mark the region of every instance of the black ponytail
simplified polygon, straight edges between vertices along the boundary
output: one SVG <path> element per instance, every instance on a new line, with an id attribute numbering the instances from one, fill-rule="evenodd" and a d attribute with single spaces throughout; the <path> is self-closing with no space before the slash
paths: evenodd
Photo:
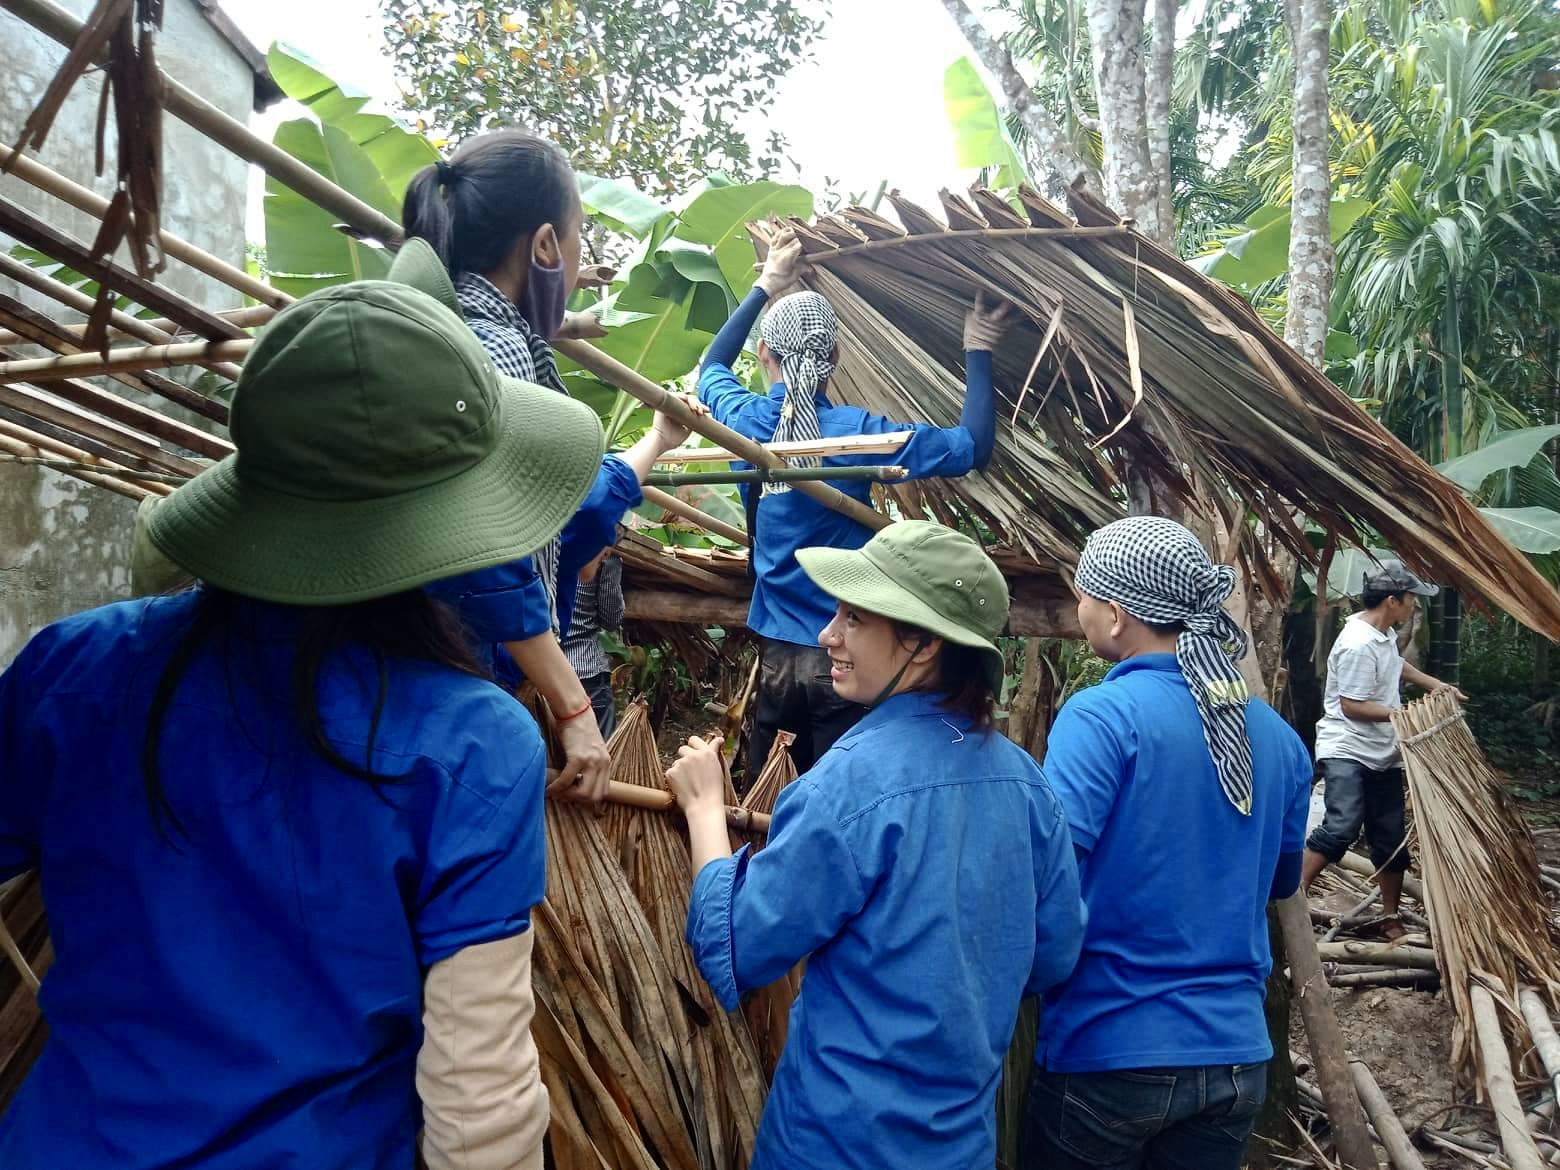
<path id="1" fill-rule="evenodd" d="M 420 170 L 408 186 L 402 209 L 403 228 L 408 238 L 424 238 L 435 250 L 453 277 L 469 271 L 485 275 L 500 268 L 521 240 L 549 222 L 561 231 L 581 214 L 575 175 L 564 153 L 552 142 L 513 128 L 480 135 L 466 141 L 447 162 L 442 160 Z"/>

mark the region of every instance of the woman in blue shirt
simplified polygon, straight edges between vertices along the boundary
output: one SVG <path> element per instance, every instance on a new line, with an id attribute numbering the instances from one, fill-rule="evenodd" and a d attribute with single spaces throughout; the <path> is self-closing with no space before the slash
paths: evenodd
<path id="1" fill-rule="evenodd" d="M 1067 977 L 1079 952 L 1084 920 L 1072 847 L 1063 813 L 1034 760 L 991 727 L 1003 656 L 993 642 L 1008 617 L 1008 590 L 996 566 L 971 539 L 929 521 L 902 521 L 879 532 L 860 550 L 809 548 L 798 553 L 804 572 L 838 604 L 818 639 L 830 659 L 832 684 L 842 697 L 871 709 L 813 768 L 781 791 L 765 849 L 731 855 L 726 829 L 720 744 L 691 739 L 667 775 L 689 827 L 695 879 L 686 931 L 701 972 L 729 1011 L 742 993 L 769 984 L 806 958 L 806 969 L 758 1135 L 751 1170 L 798 1167 L 989 1170 L 997 1154 L 994 1099 L 1022 995 L 1042 992 Z"/>
<path id="2" fill-rule="evenodd" d="M 834 404 L 826 395 L 828 380 L 840 358 L 837 342 L 838 323 L 825 298 L 808 291 L 777 299 L 764 316 L 757 356 L 771 390 L 763 395 L 751 393 L 731 370 L 769 300 L 796 282 L 804 267 L 800 246 L 792 233 L 782 233 L 772 246 L 756 284 L 710 345 L 700 370 L 699 395 L 717 421 L 759 442 L 805 441 L 836 437 L 913 432 L 894 454 L 791 459 L 795 466 L 896 464 L 906 467 L 911 478 L 957 477 L 988 464 L 996 440 L 991 351 L 1008 325 L 1009 305 L 989 308 L 979 301 L 965 322 L 967 397 L 958 427 L 893 422 L 857 407 Z M 827 684 L 828 663 L 815 638 L 834 610 L 833 600 L 809 580 L 796 559 L 797 550 L 808 545 L 852 550 L 866 543 L 872 530 L 783 483 L 744 488 L 754 582 L 748 625 L 761 641 L 762 669 L 755 722 L 746 753 L 751 776 L 763 765 L 778 729 L 794 732 L 791 756 L 800 770 L 811 766 L 864 712 L 860 705 L 840 699 Z M 869 482 L 835 481 L 842 492 L 870 504 Z"/>
<path id="3" fill-rule="evenodd" d="M 588 313 L 567 313 L 566 302 L 579 280 L 583 215 L 576 176 L 563 152 L 549 141 L 514 129 L 469 138 L 449 160 L 427 166 L 412 179 L 404 200 L 403 221 L 407 238 L 390 276 L 433 295 L 465 318 L 501 373 L 568 395 L 549 344 L 555 339 L 605 336 L 598 320 Z M 552 790 L 590 800 L 606 794 L 608 758 L 589 695 L 560 647 L 560 632 L 568 630 L 580 571 L 614 541 L 623 513 L 641 503 L 641 486 L 661 454 L 687 440 L 688 429 L 659 412 L 643 438 L 620 455 L 604 456 L 592 491 L 562 533 L 527 559 L 441 582 L 435 593 L 456 607 L 506 685 L 527 678 L 549 703 L 566 758 Z"/>
<path id="4" fill-rule="evenodd" d="M 413 1163 L 418 1130 L 432 1170 L 540 1170 L 548 1111 L 531 1036 L 529 909 L 545 894 L 544 744 L 530 715 L 483 675 L 453 614 L 422 587 L 448 574 L 515 560 L 549 540 L 588 492 L 603 449 L 600 427 L 587 407 L 498 375 L 462 320 L 419 291 L 379 280 L 338 286 L 290 305 L 264 330 L 246 362 L 231 409 L 236 453 L 180 488 L 147 517 L 146 537 L 201 584 L 187 591 L 90 610 L 40 631 L 0 677 L 0 879 L 38 869 L 56 956 L 39 993 L 51 1037 L 0 1126 L 0 1164 L 11 1170 L 275 1170 L 404 1170 Z"/>

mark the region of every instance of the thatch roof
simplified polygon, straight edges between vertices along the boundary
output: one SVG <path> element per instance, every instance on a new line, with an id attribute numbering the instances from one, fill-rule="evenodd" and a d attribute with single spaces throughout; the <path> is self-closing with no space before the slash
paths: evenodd
<path id="1" fill-rule="evenodd" d="M 814 270 L 804 283 L 829 298 L 841 321 L 843 361 L 832 382 L 838 397 L 897 418 L 954 423 L 963 397 L 962 319 L 978 290 L 1017 304 L 1028 319 L 994 353 L 1001 422 L 991 471 L 926 489 L 913 484 L 885 489 L 904 504 L 976 521 L 1037 561 L 1070 565 L 1088 529 L 1121 513 L 1126 469 L 1149 473 L 1200 512 L 1215 500 L 1232 528 L 1254 514 L 1261 526 L 1241 538 L 1241 554 L 1261 578 L 1261 542 L 1271 540 L 1313 565 L 1319 554 L 1301 527 L 1307 517 L 1345 541 L 1365 544 L 1368 529 L 1427 575 L 1492 603 L 1550 638 L 1560 638 L 1560 595 L 1461 493 L 1290 348 L 1241 298 L 1159 248 L 1086 194 L 1071 197 L 1075 220 L 1031 190 L 1019 193 L 1024 215 L 991 191 L 976 188 L 969 199 L 943 193 L 945 223 L 907 200 L 891 197 L 900 224 L 860 207 L 794 227 Z M 763 249 L 775 226 L 753 225 L 754 238 Z"/>

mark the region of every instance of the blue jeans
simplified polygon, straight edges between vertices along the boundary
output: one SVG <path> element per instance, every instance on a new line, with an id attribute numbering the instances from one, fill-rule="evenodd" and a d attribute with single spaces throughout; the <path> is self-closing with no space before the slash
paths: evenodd
<path id="1" fill-rule="evenodd" d="M 1020 1155 L 1020 1170 L 1240 1170 L 1243 1153 L 1266 1094 L 1266 1062 L 1242 1065 L 1128 1070 L 1073 1074 L 1034 1070 Z"/>

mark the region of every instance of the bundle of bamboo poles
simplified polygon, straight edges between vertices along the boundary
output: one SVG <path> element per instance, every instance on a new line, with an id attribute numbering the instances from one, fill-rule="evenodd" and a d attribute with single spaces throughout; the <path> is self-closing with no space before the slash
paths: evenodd
<path id="1" fill-rule="evenodd" d="M 1496 773 L 1487 763 L 1451 690 L 1415 701 L 1394 712 L 1392 721 L 1400 740 L 1412 803 L 1424 892 L 1442 982 L 1454 1007 L 1453 1062 L 1459 1074 L 1491 1087 L 1492 1060 L 1528 1049 L 1517 1007 L 1521 986 L 1532 985 L 1552 1010 L 1560 1004 L 1560 949 L 1531 834 Z M 1490 1025 L 1496 1018 L 1493 1009 L 1476 1011 L 1487 997 L 1507 1006 L 1505 1044 L 1491 1044 Z"/>

